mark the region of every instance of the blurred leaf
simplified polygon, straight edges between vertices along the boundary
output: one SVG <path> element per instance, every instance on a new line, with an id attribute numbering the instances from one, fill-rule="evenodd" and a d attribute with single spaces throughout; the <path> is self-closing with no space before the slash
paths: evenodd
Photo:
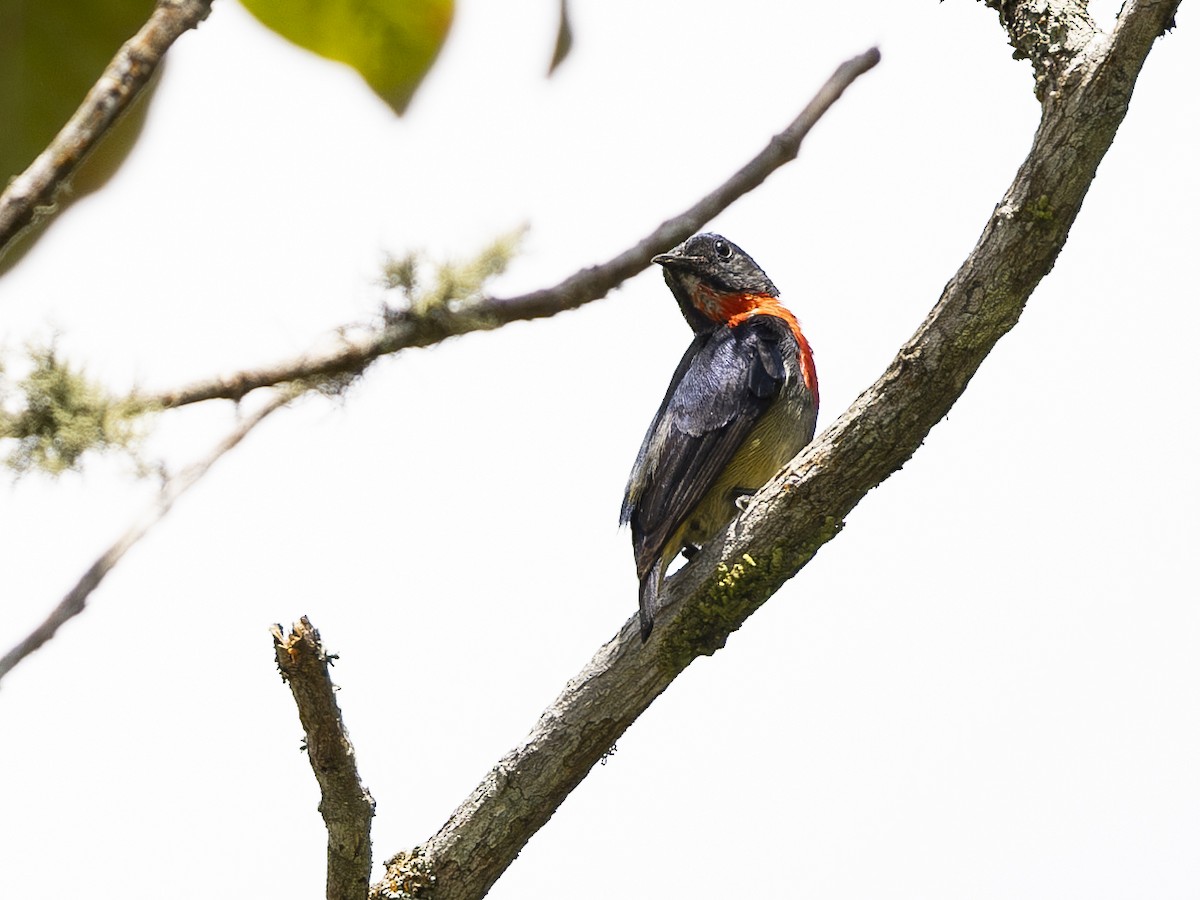
<path id="1" fill-rule="evenodd" d="M 552 75 L 569 54 L 573 44 L 573 35 L 568 12 L 568 0 L 561 0 L 560 7 L 559 26 L 554 51 L 547 75 Z"/>
<path id="2" fill-rule="evenodd" d="M 371 88 L 398 114 L 402 114 L 413 94 L 435 59 L 446 37 L 453 15 L 453 0 L 242 0 L 244 6 L 263 23 L 294 43 L 327 58 L 346 63 L 358 71 Z"/>
<path id="3" fill-rule="evenodd" d="M 77 108 L 121 45 L 139 29 L 154 10 L 154 0 L 0 0 L 0 124 L 0 185 L 25 169 L 53 138 Z M 109 160 L 109 173 L 125 157 L 123 152 Z M 91 186 L 102 184 L 105 177 L 97 175 L 92 178 Z"/>

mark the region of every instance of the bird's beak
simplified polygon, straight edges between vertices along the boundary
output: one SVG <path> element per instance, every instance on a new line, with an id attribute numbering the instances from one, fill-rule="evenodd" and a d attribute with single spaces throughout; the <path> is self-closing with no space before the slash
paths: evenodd
<path id="1" fill-rule="evenodd" d="M 652 257 L 651 262 L 669 268 L 676 268 L 684 266 L 693 265 L 701 262 L 700 258 L 684 254 L 677 248 L 665 253 Z"/>

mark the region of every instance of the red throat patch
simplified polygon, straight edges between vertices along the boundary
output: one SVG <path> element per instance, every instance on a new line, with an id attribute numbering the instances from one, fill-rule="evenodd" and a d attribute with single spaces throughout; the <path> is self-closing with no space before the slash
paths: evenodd
<path id="1" fill-rule="evenodd" d="M 754 315 L 772 315 L 785 321 L 796 339 L 799 349 L 798 360 L 805 385 L 813 396 L 814 404 L 819 406 L 818 382 L 812 351 L 794 314 L 783 305 L 778 298 L 764 293 L 720 293 L 702 284 L 697 284 L 691 294 L 697 309 L 714 321 L 734 327 Z"/>

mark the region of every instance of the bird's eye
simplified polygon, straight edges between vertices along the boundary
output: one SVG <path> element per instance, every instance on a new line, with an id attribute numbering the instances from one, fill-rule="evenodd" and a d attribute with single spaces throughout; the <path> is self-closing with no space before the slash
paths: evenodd
<path id="1" fill-rule="evenodd" d="M 729 259 L 732 255 L 732 250 L 728 242 L 721 240 L 717 240 L 714 244 L 714 251 L 717 256 L 724 259 Z"/>

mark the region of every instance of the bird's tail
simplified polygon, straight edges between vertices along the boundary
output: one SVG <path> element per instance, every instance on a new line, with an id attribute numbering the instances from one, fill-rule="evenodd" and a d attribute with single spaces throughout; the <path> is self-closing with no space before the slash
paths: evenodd
<path id="1" fill-rule="evenodd" d="M 662 581 L 663 562 L 660 557 L 655 563 L 641 578 L 639 586 L 639 610 L 640 632 L 643 643 L 648 639 L 654 624 L 654 616 L 658 608 L 658 597 Z"/>

